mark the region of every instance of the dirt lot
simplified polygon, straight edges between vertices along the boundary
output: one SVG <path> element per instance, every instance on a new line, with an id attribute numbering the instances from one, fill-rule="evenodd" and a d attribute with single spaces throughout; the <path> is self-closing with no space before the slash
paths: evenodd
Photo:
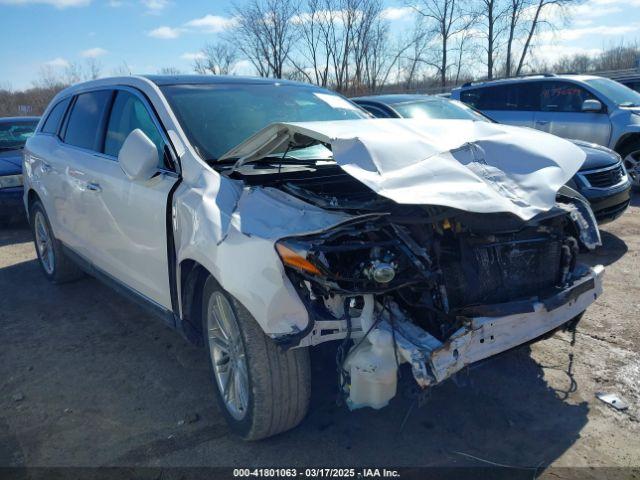
<path id="1" fill-rule="evenodd" d="M 627 215 L 603 229 L 604 246 L 585 260 L 607 265 L 605 292 L 587 312 L 572 343 L 571 333 L 557 333 L 553 338 L 511 351 L 470 371 L 464 382 L 448 382 L 435 389 L 424 406 L 411 408 L 413 401 L 402 393 L 382 411 L 366 409 L 351 413 L 335 404 L 335 367 L 330 346 L 313 352 L 315 381 L 311 410 L 304 423 L 293 431 L 259 443 L 243 443 L 230 434 L 214 402 L 204 354 L 144 311 L 91 278 L 61 286 L 48 285 L 39 270 L 27 227 L 0 230 L 0 466 L 96 466 L 100 465 L 191 466 L 328 466 L 332 465 L 459 466 L 486 465 L 480 459 L 507 465 L 533 467 L 592 466 L 640 466 L 640 197 L 637 193 Z M 631 404 L 627 412 L 618 412 L 594 398 L 597 391 L 617 392 Z M 543 477 L 603 477 L 602 469 L 546 470 Z M 625 469 L 624 476 L 640 475 Z"/>

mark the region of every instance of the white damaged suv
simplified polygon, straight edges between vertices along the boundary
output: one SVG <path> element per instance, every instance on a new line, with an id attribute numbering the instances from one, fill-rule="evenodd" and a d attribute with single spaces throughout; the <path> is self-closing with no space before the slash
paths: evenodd
<path id="1" fill-rule="evenodd" d="M 292 428 L 302 420 L 308 408 L 311 382 L 308 347 L 327 341 L 337 341 L 338 381 L 350 408 L 384 406 L 396 394 L 398 365 L 406 362 L 419 386 L 426 389 L 446 379 L 467 365 L 532 340 L 572 322 L 601 294 L 603 269 L 577 263 L 579 248 L 595 248 L 601 238 L 587 201 L 563 185 L 577 172 L 586 155 L 570 142 L 542 132 L 470 120 L 373 119 L 345 98 L 321 88 L 287 81 L 230 77 L 148 77 L 105 78 L 64 89 L 51 103 L 24 151 L 25 201 L 43 274 L 56 283 L 79 278 L 83 271 L 104 280 L 158 313 L 168 324 L 208 350 L 216 395 L 231 427 L 247 440 L 264 438 Z"/>

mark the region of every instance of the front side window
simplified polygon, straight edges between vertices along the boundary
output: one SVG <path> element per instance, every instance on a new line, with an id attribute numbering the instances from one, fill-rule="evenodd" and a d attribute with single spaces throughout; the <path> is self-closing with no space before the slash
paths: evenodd
<path id="1" fill-rule="evenodd" d="M 586 80 L 586 83 L 609 99 L 618 106 L 625 107 L 636 107 L 640 106 L 640 93 L 634 90 L 640 90 L 640 82 L 635 83 L 635 87 L 629 85 L 628 87 L 610 79 L 604 78 Z"/>
<path id="2" fill-rule="evenodd" d="M 201 157 L 206 160 L 215 160 L 234 147 L 268 125 L 275 122 L 289 122 L 341 120 L 369 118 L 365 112 L 343 97 L 324 90 L 299 86 L 271 84 L 246 84 L 188 85 L 184 84 L 163 86 L 161 88 L 191 143 Z"/>
<path id="3" fill-rule="evenodd" d="M 30 136 L 32 136 L 36 127 L 38 122 L 30 120 L 28 121 L 16 120 L 14 121 L 0 122 L 0 151 L 7 150 L 16 150 L 22 148 Z"/>
<path id="4" fill-rule="evenodd" d="M 142 101 L 132 93 L 125 91 L 118 91 L 112 108 L 105 139 L 104 153 L 116 157 L 129 134 L 135 129 L 139 129 L 147 135 L 151 141 L 155 144 L 158 151 L 159 166 L 164 166 L 161 161 L 164 157 L 164 149 L 165 143 L 149 112 Z"/>
<path id="5" fill-rule="evenodd" d="M 65 143 L 75 146 L 91 150 L 100 151 L 101 147 L 102 135 L 105 116 L 112 92 L 105 90 L 79 94 L 70 113 L 64 138 Z"/>
<path id="6" fill-rule="evenodd" d="M 596 99 L 594 95 L 578 85 L 567 82 L 560 82 L 554 81 L 552 82 L 544 82 L 541 89 L 540 98 L 540 111 L 551 112 L 582 112 L 582 106 L 584 101 L 590 99 Z"/>
<path id="7" fill-rule="evenodd" d="M 61 101 L 54 106 L 48 116 L 42 128 L 42 133 L 53 134 L 57 134 L 59 126 L 69 104 L 71 98 L 70 97 Z"/>

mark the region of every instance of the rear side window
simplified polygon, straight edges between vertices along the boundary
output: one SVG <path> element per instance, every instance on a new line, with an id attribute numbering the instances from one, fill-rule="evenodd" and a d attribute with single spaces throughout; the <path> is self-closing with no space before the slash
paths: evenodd
<path id="1" fill-rule="evenodd" d="M 590 92 L 576 84 L 565 82 L 555 82 L 545 82 L 542 88 L 540 100 L 540 110 L 554 112 L 582 112 L 582 105 L 585 100 L 590 99 L 597 99 Z"/>
<path id="2" fill-rule="evenodd" d="M 491 86 L 469 90 L 461 92 L 461 100 L 465 103 L 479 110 L 495 110 L 499 111 L 510 110 L 528 111 L 535 110 L 539 102 L 539 84 L 535 82 L 524 82 L 526 83 Z"/>
<path id="3" fill-rule="evenodd" d="M 57 134 L 60 123 L 66 111 L 70 101 L 70 98 L 66 98 L 55 105 L 52 109 L 43 125 L 42 130 L 41 128 L 42 133 L 53 134 Z"/>
<path id="4" fill-rule="evenodd" d="M 106 111 L 112 92 L 107 90 L 91 92 L 78 95 L 70 113 L 64 138 L 65 143 L 79 147 L 97 151 L 101 151 L 101 145 L 103 128 Z"/>
<path id="5" fill-rule="evenodd" d="M 117 156 L 123 144 L 127 137 L 133 130 L 138 129 L 142 130 L 156 146 L 158 152 L 159 166 L 164 166 L 162 160 L 164 156 L 164 141 L 150 114 L 141 100 L 131 93 L 124 91 L 119 91 L 113 105 L 106 133 L 104 153 L 108 155 Z"/>

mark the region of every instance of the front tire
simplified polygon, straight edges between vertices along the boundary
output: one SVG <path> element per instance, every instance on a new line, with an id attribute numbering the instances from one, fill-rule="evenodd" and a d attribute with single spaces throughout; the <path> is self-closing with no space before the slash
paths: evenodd
<path id="1" fill-rule="evenodd" d="M 285 351 L 279 347 L 266 335 L 246 308 L 222 288 L 211 275 L 204 284 L 202 311 L 203 331 L 218 402 L 231 429 L 246 440 L 257 440 L 272 436 L 290 429 L 299 424 L 307 413 L 310 397 L 310 365 L 309 354 L 306 349 L 296 349 Z"/>
<path id="2" fill-rule="evenodd" d="M 620 154 L 623 159 L 623 161 L 633 185 L 636 189 L 640 188 L 640 140 L 637 140 L 632 143 L 620 151 Z"/>
<path id="3" fill-rule="evenodd" d="M 66 256 L 61 243 L 54 235 L 44 208 L 41 202 L 36 200 L 30 210 L 30 222 L 36 251 L 41 268 L 45 276 L 49 280 L 54 283 L 63 283 L 75 280 L 82 276 L 83 272 Z"/>

